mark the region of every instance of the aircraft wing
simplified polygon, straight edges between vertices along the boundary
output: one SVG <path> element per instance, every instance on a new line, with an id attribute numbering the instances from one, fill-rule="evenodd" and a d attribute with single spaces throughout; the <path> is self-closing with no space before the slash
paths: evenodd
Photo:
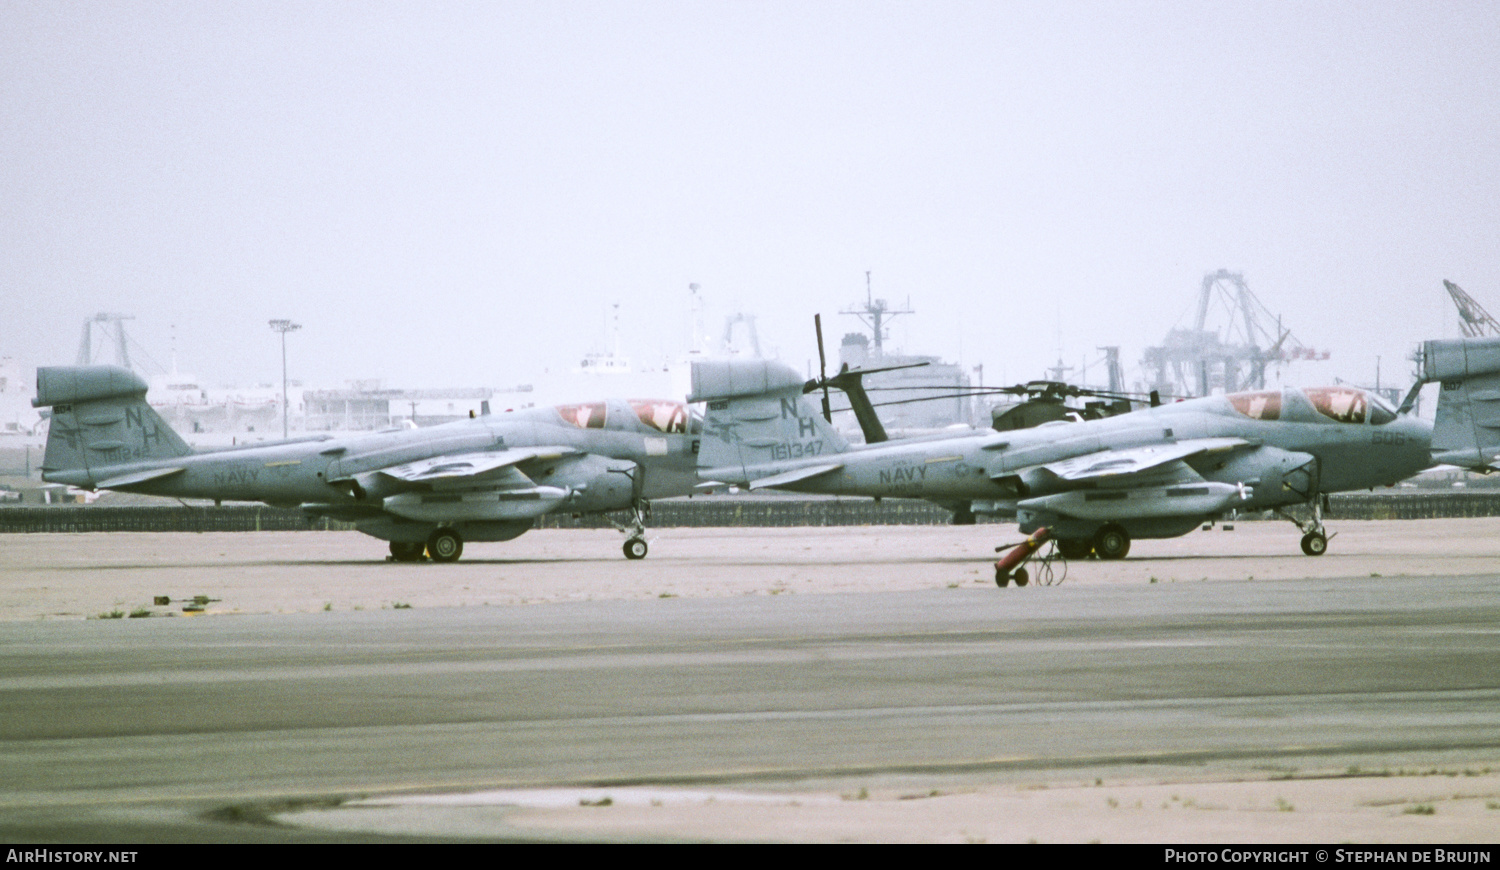
<path id="1" fill-rule="evenodd" d="M 515 466 L 528 462 L 553 460 L 572 455 L 581 455 L 583 451 L 567 446 L 539 446 L 438 456 L 410 463 L 380 469 L 378 473 L 409 483 L 450 483 L 483 480 L 501 485 L 512 483 L 519 485 L 531 485 L 531 480 Z"/>
<path id="2" fill-rule="evenodd" d="M 1184 440 L 1172 443 L 1121 449 L 1108 449 L 1042 465 L 1044 469 L 1064 481 L 1071 482 L 1091 481 L 1140 474 L 1177 461 L 1208 453 L 1223 452 L 1246 446 L 1252 446 L 1252 442 L 1236 437 L 1220 437 Z"/>

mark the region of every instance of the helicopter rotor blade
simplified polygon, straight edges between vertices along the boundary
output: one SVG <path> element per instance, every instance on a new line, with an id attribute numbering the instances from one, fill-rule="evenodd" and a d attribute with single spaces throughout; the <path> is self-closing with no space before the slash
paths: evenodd
<path id="1" fill-rule="evenodd" d="M 826 421 L 832 423 L 831 406 L 828 381 L 826 373 L 826 360 L 820 313 L 815 315 L 815 328 L 817 339 L 820 365 L 819 374 L 819 383 L 822 388 L 822 410 Z"/>

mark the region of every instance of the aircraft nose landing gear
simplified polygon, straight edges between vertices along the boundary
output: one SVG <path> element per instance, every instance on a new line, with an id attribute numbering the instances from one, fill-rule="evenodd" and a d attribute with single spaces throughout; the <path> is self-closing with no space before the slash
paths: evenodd
<path id="1" fill-rule="evenodd" d="M 622 525 L 610 519 L 612 525 L 627 536 L 622 548 L 624 556 L 630 560 L 639 560 L 645 558 L 649 549 L 645 536 L 645 520 L 650 514 L 650 503 L 644 500 L 639 500 L 631 505 L 631 519 L 629 525 Z"/>
<path id="2" fill-rule="evenodd" d="M 1304 533 L 1300 543 L 1303 554 L 1310 556 L 1320 556 L 1326 553 L 1331 536 L 1326 533 L 1322 520 L 1326 497 L 1315 494 L 1309 499 L 1310 519 L 1303 521 L 1282 509 L 1275 512 L 1295 525 Z"/>

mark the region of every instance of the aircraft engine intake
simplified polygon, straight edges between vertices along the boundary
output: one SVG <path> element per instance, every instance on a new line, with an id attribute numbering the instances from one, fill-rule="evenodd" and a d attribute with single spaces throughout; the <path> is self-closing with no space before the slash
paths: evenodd
<path id="1" fill-rule="evenodd" d="M 551 475 L 538 481 L 568 490 L 569 494 L 564 509 L 582 512 L 621 510 L 629 508 L 640 494 L 644 471 L 637 463 L 627 460 L 613 459 L 595 454 L 590 454 L 574 458 L 562 465 Z"/>

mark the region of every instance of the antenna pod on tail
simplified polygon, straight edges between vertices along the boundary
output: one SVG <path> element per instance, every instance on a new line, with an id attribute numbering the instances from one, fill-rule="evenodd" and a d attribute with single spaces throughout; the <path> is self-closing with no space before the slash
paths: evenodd
<path id="1" fill-rule="evenodd" d="M 1441 383 L 1432 439 L 1432 459 L 1435 464 L 1451 464 L 1476 470 L 1493 470 L 1500 455 L 1500 338 L 1473 338 L 1467 339 L 1425 341 L 1422 346 L 1420 375 L 1423 383 Z"/>
<path id="2" fill-rule="evenodd" d="M 764 360 L 695 361 L 692 366 L 692 393 L 688 401 L 708 403 L 698 465 L 706 476 L 734 483 L 769 474 L 772 466 L 844 452 L 849 445 L 823 418 L 814 405 L 803 397 L 804 380 L 794 370 L 779 362 Z"/>
<path id="3" fill-rule="evenodd" d="M 96 482 L 93 470 L 150 460 L 184 456 L 193 452 L 146 401 L 147 384 L 135 373 L 116 366 L 87 366 L 79 367 L 44 367 L 37 370 L 37 395 L 32 404 L 36 407 L 51 407 L 52 411 L 42 471 L 44 479 L 89 487 Z"/>

